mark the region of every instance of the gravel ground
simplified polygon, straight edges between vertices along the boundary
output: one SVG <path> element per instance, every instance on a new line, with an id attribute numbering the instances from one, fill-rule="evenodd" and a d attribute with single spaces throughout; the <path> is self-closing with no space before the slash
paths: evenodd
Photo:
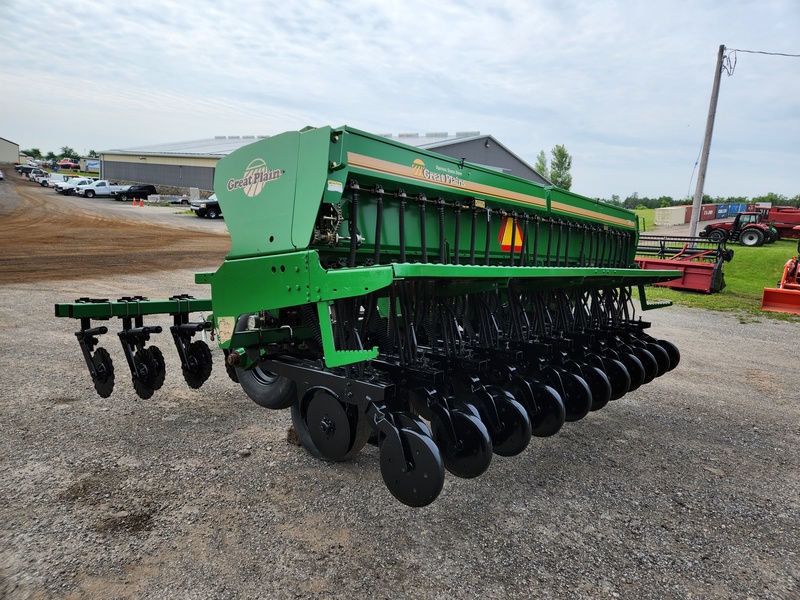
<path id="1" fill-rule="evenodd" d="M 525 453 L 513 458 L 495 457 L 487 473 L 475 480 L 460 480 L 448 475 L 442 495 L 430 506 L 416 510 L 397 503 L 382 484 L 376 448 L 369 446 L 348 464 L 324 464 L 287 441 L 288 411 L 269 411 L 256 406 L 224 374 L 221 351 L 214 351 L 214 374 L 200 391 L 186 387 L 169 336 L 157 341 L 167 359 L 167 383 L 148 401 L 139 400 L 130 386 L 121 349 L 112 331 L 104 341 L 117 366 L 117 387 L 108 400 L 96 396 L 75 339 L 76 322 L 53 318 L 53 304 L 82 296 L 109 297 L 138 293 L 154 298 L 185 292 L 204 295 L 193 282 L 194 268 L 165 269 L 158 260 L 130 271 L 112 261 L 99 270 L 86 266 L 58 275 L 20 259 L 23 269 L 0 261 L 0 490 L 0 597 L 5 598 L 617 598 L 800 598 L 800 421 L 798 351 L 799 324 L 673 307 L 645 313 L 655 335 L 675 342 L 684 354 L 679 368 L 546 439 L 534 439 Z M 63 199 L 41 194 L 47 208 L 26 231 L 52 229 L 54 257 L 72 244 L 75 254 L 106 255 L 97 245 L 115 218 L 131 231 L 152 232 L 152 225 L 138 226 L 129 214 L 109 215 L 107 205 L 70 203 L 70 211 L 104 216 L 95 238 L 72 238 L 57 215 Z M 43 193 L 12 177 L 0 186 L 0 244 L 4 257 L 17 252 L 29 199 Z M 202 234 L 181 226 L 188 221 L 161 210 L 171 238 L 214 240 L 214 231 Z M 212 255 L 200 254 L 196 270 L 213 269 Z M 151 324 L 171 325 L 162 316 Z"/>

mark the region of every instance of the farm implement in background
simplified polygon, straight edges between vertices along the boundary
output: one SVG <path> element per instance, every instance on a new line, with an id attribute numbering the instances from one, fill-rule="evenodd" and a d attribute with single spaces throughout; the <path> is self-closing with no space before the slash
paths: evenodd
<path id="1" fill-rule="evenodd" d="M 725 287 L 723 264 L 732 260 L 735 251 L 726 248 L 725 240 L 712 240 L 700 237 L 662 236 L 649 236 L 641 235 L 638 242 L 635 261 L 644 270 L 672 269 L 681 271 L 681 276 L 673 280 L 653 284 L 673 289 L 697 291 L 708 293 L 720 292 Z"/>
<path id="2" fill-rule="evenodd" d="M 800 314 L 800 261 L 798 257 L 800 253 L 800 239 L 797 246 L 797 255 L 789 259 L 785 264 L 781 278 L 776 288 L 767 288 L 763 290 L 761 310 L 776 312 L 782 312 Z M 793 227 L 795 234 L 800 234 L 800 225 Z"/>

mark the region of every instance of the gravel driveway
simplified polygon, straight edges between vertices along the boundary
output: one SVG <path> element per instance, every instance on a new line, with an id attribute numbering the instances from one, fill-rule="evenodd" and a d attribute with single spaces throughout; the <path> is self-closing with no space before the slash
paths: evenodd
<path id="1" fill-rule="evenodd" d="M 348 464 L 324 464 L 287 441 L 288 411 L 269 411 L 256 406 L 225 375 L 218 349 L 211 379 L 198 391 L 185 386 L 170 337 L 158 340 L 167 360 L 167 383 L 148 401 L 139 400 L 131 387 L 121 349 L 112 332 L 103 340 L 117 367 L 117 386 L 108 400 L 96 396 L 73 333 L 77 323 L 53 317 L 53 304 L 82 296 L 115 297 L 136 293 L 159 299 L 182 291 L 201 296 L 208 291 L 193 284 L 192 252 L 197 251 L 197 271 L 216 267 L 227 249 L 224 229 L 202 233 L 186 228 L 165 209 L 154 223 L 139 224 L 99 203 L 78 205 L 65 225 L 62 199 L 11 176 L 0 184 L 0 416 L 0 598 L 655 598 L 800 598 L 800 370 L 798 366 L 799 324 L 673 307 L 644 314 L 656 336 L 674 341 L 683 352 L 679 368 L 546 439 L 535 439 L 522 455 L 511 458 L 495 457 L 487 473 L 474 481 L 447 477 L 442 495 L 430 506 L 417 510 L 397 503 L 382 484 L 376 448 L 369 446 Z M 107 231 L 126 231 L 140 252 L 131 268 Z M 158 317 L 150 323 L 170 326 L 170 317 Z"/>

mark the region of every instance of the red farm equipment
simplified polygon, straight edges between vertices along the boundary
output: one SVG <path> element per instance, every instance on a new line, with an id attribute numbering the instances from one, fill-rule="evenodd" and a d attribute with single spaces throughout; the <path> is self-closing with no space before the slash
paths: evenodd
<path id="1" fill-rule="evenodd" d="M 765 288 L 763 292 L 761 310 L 775 312 L 782 312 L 800 314 L 800 260 L 795 255 L 785 263 L 782 276 L 776 288 Z M 795 232 L 800 234 L 800 225 L 793 228 Z M 800 240 L 798 246 L 798 255 L 800 255 Z"/>
<path id="2" fill-rule="evenodd" d="M 781 237 L 777 230 L 764 220 L 762 213 L 757 212 L 744 212 L 737 214 L 733 221 L 716 222 L 708 225 L 697 234 L 702 238 L 706 238 L 715 242 L 725 241 L 738 242 L 742 245 L 754 247 L 775 241 Z"/>
<path id="3" fill-rule="evenodd" d="M 725 287 L 723 263 L 731 261 L 734 253 L 732 249 L 727 249 L 725 240 L 715 241 L 705 238 L 673 236 L 650 236 L 640 235 L 638 244 L 635 261 L 644 270 L 672 269 L 681 271 L 681 277 L 669 281 L 653 284 L 674 289 L 696 291 L 707 293 L 719 292 Z"/>

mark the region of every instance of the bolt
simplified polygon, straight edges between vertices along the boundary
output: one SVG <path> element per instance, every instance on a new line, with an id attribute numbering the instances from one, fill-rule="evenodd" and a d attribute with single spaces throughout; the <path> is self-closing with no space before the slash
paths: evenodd
<path id="1" fill-rule="evenodd" d="M 226 363 L 231 366 L 239 365 L 240 361 L 240 356 L 239 354 L 235 352 L 230 352 L 232 353 L 229 353 L 226 359 Z"/>
<path id="2" fill-rule="evenodd" d="M 320 423 L 320 430 L 324 433 L 329 435 L 335 432 L 335 425 L 330 419 L 326 417 Z"/>

